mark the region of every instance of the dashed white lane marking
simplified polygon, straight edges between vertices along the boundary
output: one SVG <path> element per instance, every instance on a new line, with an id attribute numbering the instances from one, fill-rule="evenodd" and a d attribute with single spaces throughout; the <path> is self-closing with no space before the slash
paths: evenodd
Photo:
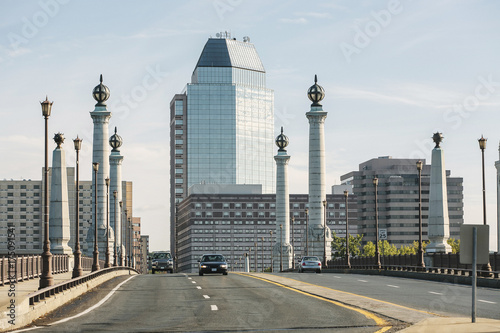
<path id="1" fill-rule="evenodd" d="M 196 281 L 190 281 L 194 284 L 196 284 Z"/>
<path id="2" fill-rule="evenodd" d="M 213 311 L 217 311 L 218 309 L 217 305 L 211 305 L 211 310 Z"/>
<path id="3" fill-rule="evenodd" d="M 357 280 L 360 282 L 364 282 L 365 283 L 369 281 L 364 280 Z"/>
<path id="4" fill-rule="evenodd" d="M 401 288 L 399 286 L 391 285 L 386 285 L 389 287 L 396 288 Z"/>
<path id="5" fill-rule="evenodd" d="M 336 278 L 340 279 L 342 277 L 336 276 L 333 277 Z"/>
<path id="6" fill-rule="evenodd" d="M 483 300 L 477 300 L 480 302 L 491 304 L 496 304 L 496 302 Z"/>
<path id="7" fill-rule="evenodd" d="M 205 299 L 209 299 L 211 297 L 207 295 L 203 295 L 203 296 Z"/>
<path id="8" fill-rule="evenodd" d="M 444 295 L 442 293 L 429 291 L 429 293 L 437 295 Z"/>
<path id="9" fill-rule="evenodd" d="M 191 280 L 193 278 L 189 277 L 187 278 Z"/>
<path id="10" fill-rule="evenodd" d="M 203 288 L 201 286 L 197 286 L 196 288 L 201 290 Z"/>

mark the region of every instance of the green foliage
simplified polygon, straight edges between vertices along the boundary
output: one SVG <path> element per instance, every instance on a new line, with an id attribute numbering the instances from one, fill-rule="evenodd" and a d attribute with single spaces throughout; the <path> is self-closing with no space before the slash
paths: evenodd
<path id="1" fill-rule="evenodd" d="M 447 241 L 447 243 L 451 246 L 452 250 L 452 253 L 455 254 L 460 252 L 460 240 L 457 240 L 453 238 L 449 238 Z"/>
<path id="2" fill-rule="evenodd" d="M 380 255 L 398 255 L 413 254 L 417 254 L 419 245 L 418 241 L 414 241 L 411 245 L 403 246 L 398 249 L 395 245 L 392 245 L 386 240 L 383 241 L 379 240 L 379 249 Z M 363 256 L 374 257 L 376 249 L 374 242 L 368 242 L 363 248 Z M 429 243 L 424 241 L 422 245 L 424 250 Z"/>
<path id="3" fill-rule="evenodd" d="M 369 257 L 373 257 L 375 256 L 376 248 L 374 243 L 370 241 L 371 242 L 367 242 L 367 244 L 363 246 L 363 256 Z"/>
<path id="4" fill-rule="evenodd" d="M 338 237 L 335 232 L 332 232 L 332 240 L 331 244 L 332 252 L 332 258 L 344 258 L 346 254 L 346 250 L 345 237 Z M 359 235 L 355 236 L 349 235 L 349 250 L 350 256 L 357 256 L 361 254 L 361 241 L 364 235 Z"/>

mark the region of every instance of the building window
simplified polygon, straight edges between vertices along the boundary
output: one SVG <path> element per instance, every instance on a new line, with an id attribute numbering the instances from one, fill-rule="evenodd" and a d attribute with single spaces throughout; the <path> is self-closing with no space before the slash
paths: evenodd
<path id="1" fill-rule="evenodd" d="M 183 150 L 181 149 L 175 149 L 175 154 L 178 155 L 182 155 L 183 154 Z"/>
<path id="2" fill-rule="evenodd" d="M 183 164 L 183 159 L 175 159 L 175 164 Z"/>
<path id="3" fill-rule="evenodd" d="M 183 179 L 181 178 L 176 178 L 175 181 L 176 184 L 183 184 Z"/>
<path id="4" fill-rule="evenodd" d="M 176 139 L 175 142 L 176 145 L 182 145 L 183 144 L 183 140 L 181 139 Z"/>
<path id="5" fill-rule="evenodd" d="M 183 174 L 183 169 L 181 168 L 176 168 L 175 171 L 176 174 Z"/>
<path id="6" fill-rule="evenodd" d="M 176 129 L 175 131 L 175 135 L 182 135 L 183 134 L 183 130 L 181 129 Z"/>

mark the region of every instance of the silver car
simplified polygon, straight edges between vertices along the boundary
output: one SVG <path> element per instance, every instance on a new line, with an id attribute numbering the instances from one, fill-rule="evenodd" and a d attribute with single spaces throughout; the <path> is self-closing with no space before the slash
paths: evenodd
<path id="1" fill-rule="evenodd" d="M 322 264 L 319 258 L 315 256 L 306 256 L 301 259 L 298 270 L 299 273 L 302 273 L 306 271 L 313 271 L 317 273 L 321 273 L 322 268 Z"/>

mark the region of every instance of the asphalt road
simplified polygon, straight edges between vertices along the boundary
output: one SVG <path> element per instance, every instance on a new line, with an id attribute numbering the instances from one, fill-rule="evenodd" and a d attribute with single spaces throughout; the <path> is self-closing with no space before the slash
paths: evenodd
<path id="1" fill-rule="evenodd" d="M 110 298 L 97 308 L 81 316 L 62 323 L 52 324 L 56 321 L 79 313 L 104 296 L 114 287 L 110 284 L 102 287 L 86 296 L 90 300 L 65 307 L 56 314 L 36 322 L 38 332 L 161 332 L 178 331 L 201 332 L 237 332 L 294 330 L 302 332 L 326 331 L 331 332 L 377 332 L 382 328 L 376 325 L 374 319 L 355 310 L 273 284 L 249 277 L 231 273 L 227 276 L 217 275 L 206 275 L 202 277 L 197 275 L 173 274 L 138 275 L 124 283 Z M 333 274 L 324 274 L 320 277 L 311 274 L 297 276 L 302 278 L 320 279 Z"/>
<path id="2" fill-rule="evenodd" d="M 283 276 L 305 282 L 389 302 L 420 310 L 447 316 L 464 317 L 471 316 L 472 300 L 472 287 L 453 283 L 453 277 L 449 278 L 449 283 L 444 283 L 394 277 L 351 274 L 335 274 L 325 273 L 321 274 L 307 273 L 290 273 Z M 477 317 L 500 319 L 500 289 L 477 288 Z"/>

